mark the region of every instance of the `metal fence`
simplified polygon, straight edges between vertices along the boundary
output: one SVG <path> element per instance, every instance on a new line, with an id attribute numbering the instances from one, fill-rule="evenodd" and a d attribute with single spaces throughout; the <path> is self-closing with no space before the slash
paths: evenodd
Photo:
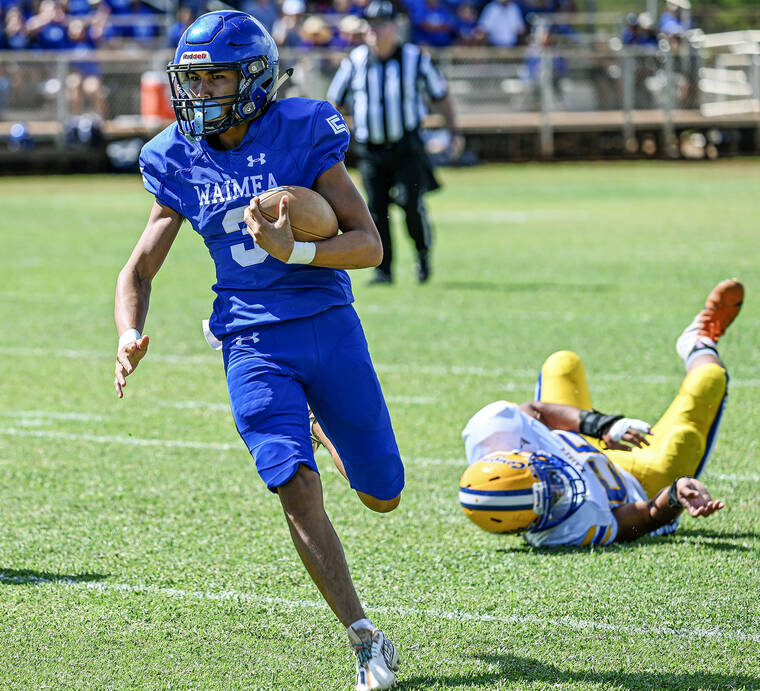
<path id="1" fill-rule="evenodd" d="M 667 44 L 649 48 L 610 45 L 608 40 L 582 45 L 553 45 L 511 49 L 457 48 L 435 52 L 436 59 L 450 85 L 450 92 L 465 131 L 507 132 L 529 127 L 540 133 L 542 153 L 551 155 L 555 130 L 565 126 L 592 127 L 616 123 L 625 137 L 632 137 L 637 123 L 649 118 L 671 137 L 678 124 L 678 114 L 687 111 L 701 118 L 740 117 L 760 123 L 760 32 L 735 32 L 719 38 L 701 37 L 674 50 Z M 107 52 L 85 53 L 0 52 L 0 135 L 7 135 L 11 123 L 24 123 L 40 136 L 47 135 L 60 146 L 65 146 L 65 122 L 85 112 L 103 120 L 103 130 L 112 137 L 142 132 L 149 133 L 173 117 L 168 104 L 168 88 L 164 68 L 171 57 L 170 51 L 142 52 Z M 343 55 L 337 52 L 313 50 L 305 51 L 282 51 L 281 64 L 296 66 L 295 74 L 285 94 L 323 99 L 328 83 Z"/>

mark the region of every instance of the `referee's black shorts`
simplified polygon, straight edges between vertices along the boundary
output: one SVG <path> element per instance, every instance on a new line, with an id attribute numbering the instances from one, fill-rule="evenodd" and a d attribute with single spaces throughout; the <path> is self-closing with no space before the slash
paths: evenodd
<path id="1" fill-rule="evenodd" d="M 420 194 L 438 189 L 440 186 L 435 176 L 433 166 L 427 154 L 419 132 L 415 131 L 407 132 L 401 140 L 389 144 L 355 143 L 354 151 L 358 159 L 359 170 L 364 177 L 376 177 L 379 171 L 384 171 L 390 184 L 403 184 L 409 189 L 418 190 Z"/>

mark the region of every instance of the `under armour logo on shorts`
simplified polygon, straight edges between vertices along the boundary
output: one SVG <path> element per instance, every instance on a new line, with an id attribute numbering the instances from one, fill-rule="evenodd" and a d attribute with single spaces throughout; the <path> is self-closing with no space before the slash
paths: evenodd
<path id="1" fill-rule="evenodd" d="M 260 339 L 258 337 L 258 333 L 255 332 L 247 336 L 238 336 L 234 339 L 234 343 L 239 346 L 243 344 L 244 341 L 250 340 L 252 344 L 258 343 Z"/>

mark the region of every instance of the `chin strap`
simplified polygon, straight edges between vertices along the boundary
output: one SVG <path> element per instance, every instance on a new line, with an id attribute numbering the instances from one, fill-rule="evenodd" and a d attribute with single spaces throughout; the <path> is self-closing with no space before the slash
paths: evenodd
<path id="1" fill-rule="evenodd" d="M 268 96 L 266 103 L 268 104 L 273 101 L 275 97 L 277 92 L 281 87 L 292 75 L 294 71 L 294 68 L 289 68 L 278 78 Z"/>

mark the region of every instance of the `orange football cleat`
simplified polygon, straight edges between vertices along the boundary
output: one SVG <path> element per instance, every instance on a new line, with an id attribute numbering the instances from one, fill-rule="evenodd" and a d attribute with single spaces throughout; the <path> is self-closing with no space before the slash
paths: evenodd
<path id="1" fill-rule="evenodd" d="M 686 362 L 695 348 L 705 348 L 717 351 L 717 341 L 724 333 L 739 313 L 744 297 L 744 288 L 741 282 L 735 279 L 727 279 L 715 286 L 707 298 L 704 309 L 698 313 L 692 322 L 682 333 L 678 339 L 676 349 L 680 357 Z"/>
<path id="2" fill-rule="evenodd" d="M 738 314 L 742 305 L 744 297 L 744 288 L 742 283 L 735 279 L 727 279 L 718 284 L 711 292 L 706 300 L 705 307 L 699 315 L 701 326 L 698 332 L 698 337 L 706 337 L 715 342 L 722 336 Z"/>

